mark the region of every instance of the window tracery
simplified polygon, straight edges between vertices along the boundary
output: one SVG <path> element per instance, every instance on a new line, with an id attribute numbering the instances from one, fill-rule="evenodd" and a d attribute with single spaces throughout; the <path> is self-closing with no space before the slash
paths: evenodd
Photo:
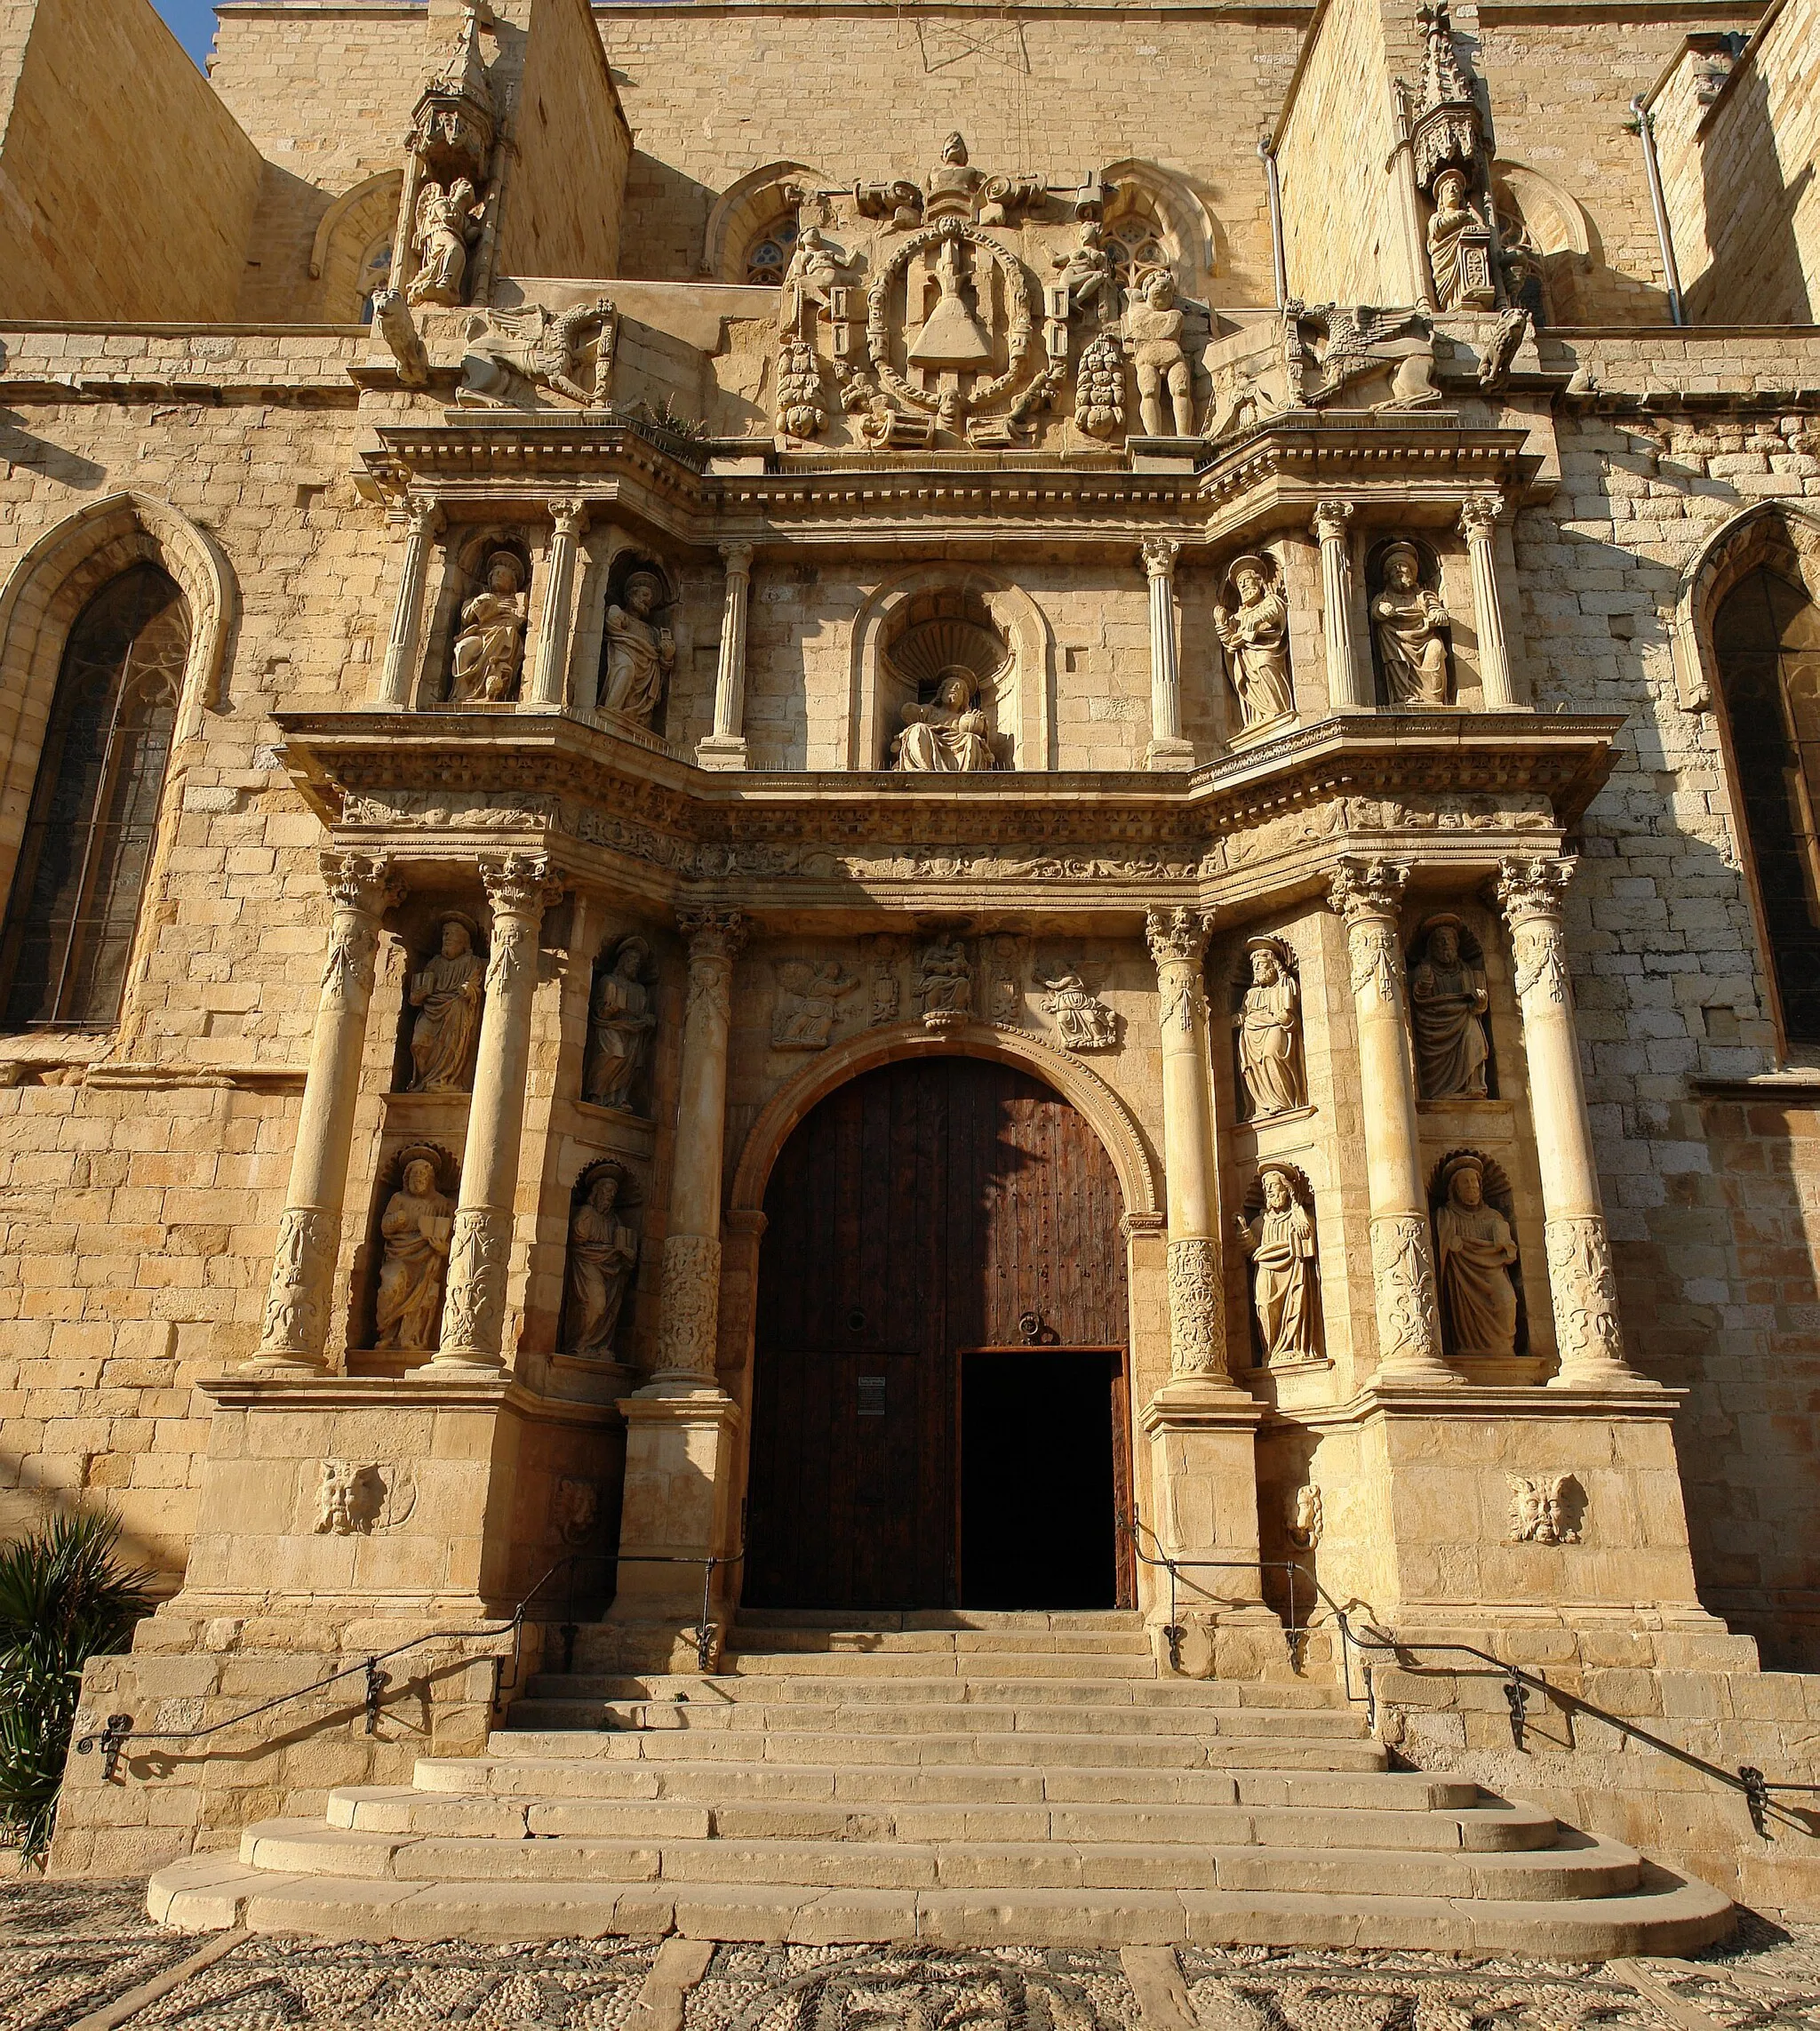
<path id="1" fill-rule="evenodd" d="M 798 238 L 799 222 L 794 214 L 785 214 L 772 220 L 748 246 L 746 262 L 746 280 L 750 285 L 781 288 Z"/>
<path id="2" fill-rule="evenodd" d="M 141 564 L 112 580 L 82 609 L 64 651 L 0 942 L 0 1019 L 9 1031 L 35 1027 L 107 1028 L 117 1016 L 151 852 L 190 637 L 188 606 L 175 581 L 156 566 Z"/>

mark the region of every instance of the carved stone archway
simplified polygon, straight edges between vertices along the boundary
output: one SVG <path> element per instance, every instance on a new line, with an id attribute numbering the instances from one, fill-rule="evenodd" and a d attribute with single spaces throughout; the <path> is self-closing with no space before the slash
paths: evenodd
<path id="1" fill-rule="evenodd" d="M 1732 588 L 1752 570 L 1779 558 L 1800 577 L 1812 600 L 1820 604 L 1820 510 L 1798 500 L 1765 500 L 1746 507 L 1718 526 L 1683 572 L 1673 619 L 1675 670 L 1680 703 L 1689 711 L 1712 711 L 1717 693 L 1719 674 L 1712 643 L 1712 619 Z"/>
<path id="2" fill-rule="evenodd" d="M 745 253 L 754 236 L 783 213 L 795 210 L 802 190 L 818 188 L 824 180 L 820 172 L 800 162 L 787 159 L 768 163 L 740 178 L 714 201 L 706 227 L 700 268 L 702 276 L 722 283 L 743 284 L 746 280 Z"/>
<path id="3" fill-rule="evenodd" d="M 848 769 L 872 770 L 888 767 L 890 728 L 884 724 L 882 654 L 895 617 L 917 595 L 946 590 L 978 597 L 1010 645 L 1010 675 L 999 689 L 999 731 L 1012 735 L 1016 769 L 1038 770 L 1054 767 L 1055 651 L 1050 625 L 1033 598 L 999 574 L 973 565 L 931 564 L 907 567 L 887 579 L 870 593 L 853 620 L 850 668 Z"/>
<path id="4" fill-rule="evenodd" d="M 307 268 L 311 279 L 321 284 L 320 305 L 323 315 L 331 323 L 358 322 L 360 257 L 379 236 L 389 234 L 395 226 L 403 185 L 403 170 L 395 168 L 368 177 L 339 196 L 326 209 L 317 225 Z"/>

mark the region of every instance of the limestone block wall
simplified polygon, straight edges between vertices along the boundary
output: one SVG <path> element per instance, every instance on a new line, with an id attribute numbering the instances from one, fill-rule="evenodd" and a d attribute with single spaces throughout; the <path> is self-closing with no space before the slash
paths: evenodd
<path id="1" fill-rule="evenodd" d="M 1820 141 L 1820 13 L 1808 0 L 1770 6 L 1729 75 L 1712 76 L 1712 58 L 1694 49 L 1670 72 L 1654 102 L 1662 174 L 1682 284 L 1690 316 L 1697 322 L 1744 316 L 1765 322 L 1812 323 L 1820 311 L 1820 201 L 1812 170 Z"/>
<path id="2" fill-rule="evenodd" d="M 5 311 L 16 318 L 221 319 L 233 314 L 263 173 L 259 154 L 152 10 L 137 0 L 38 0 L 12 30 L 16 80 L 0 135 L 0 213 L 11 248 Z"/>

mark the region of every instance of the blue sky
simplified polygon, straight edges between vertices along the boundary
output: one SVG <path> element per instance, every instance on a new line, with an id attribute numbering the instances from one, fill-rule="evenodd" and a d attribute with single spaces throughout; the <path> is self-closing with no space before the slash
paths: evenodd
<path id="1" fill-rule="evenodd" d="M 201 67 L 204 64 L 214 33 L 214 16 L 212 0 L 153 0 L 157 11 Z"/>

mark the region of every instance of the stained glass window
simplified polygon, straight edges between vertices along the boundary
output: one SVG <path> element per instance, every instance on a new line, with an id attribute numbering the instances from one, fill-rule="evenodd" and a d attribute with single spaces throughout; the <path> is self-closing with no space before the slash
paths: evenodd
<path id="1" fill-rule="evenodd" d="M 798 234 L 798 223 L 794 216 L 786 216 L 773 222 L 749 249 L 746 260 L 746 282 L 752 285 L 781 286 L 793 255 Z"/>
<path id="2" fill-rule="evenodd" d="M 1713 637 L 1736 767 L 1736 788 L 1746 822 L 1787 1040 L 1820 1043 L 1820 837 L 1816 837 L 1816 801 L 1820 796 L 1820 612 L 1800 590 L 1771 569 L 1760 568 L 1745 576 L 1727 596 L 1716 618 Z"/>
<path id="3" fill-rule="evenodd" d="M 156 567 L 140 564 L 111 581 L 82 611 L 70 635 L 54 694 L 0 943 L 0 1026 L 13 1031 L 36 1027 L 106 1028 L 116 1019 L 156 829 L 189 637 L 187 607 L 176 583 Z"/>
<path id="4" fill-rule="evenodd" d="M 1150 267 L 1170 267 L 1172 258 L 1153 221 L 1143 212 L 1129 212 L 1114 217 L 1105 228 L 1105 244 L 1113 260 L 1115 276 L 1121 286 L 1129 289 L 1134 274 Z"/>

